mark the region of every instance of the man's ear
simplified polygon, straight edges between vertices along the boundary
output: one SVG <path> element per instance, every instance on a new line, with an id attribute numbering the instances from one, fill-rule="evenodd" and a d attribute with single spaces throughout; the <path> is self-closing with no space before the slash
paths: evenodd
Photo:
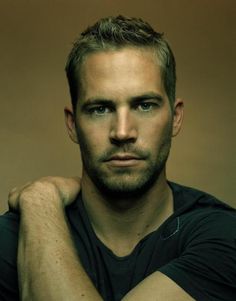
<path id="1" fill-rule="evenodd" d="M 68 133 L 70 137 L 73 142 L 78 143 L 78 139 L 76 129 L 75 118 L 73 110 L 71 107 L 65 107 L 64 109 L 65 121 Z"/>
<path id="2" fill-rule="evenodd" d="M 174 104 L 173 113 L 173 124 L 172 133 L 172 137 L 176 136 L 179 132 L 181 128 L 183 122 L 184 112 L 184 104 L 182 100 L 180 99 L 176 99 Z"/>

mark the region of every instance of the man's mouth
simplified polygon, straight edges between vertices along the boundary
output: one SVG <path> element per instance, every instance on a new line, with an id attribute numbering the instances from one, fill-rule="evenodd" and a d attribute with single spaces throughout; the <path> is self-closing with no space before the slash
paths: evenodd
<path id="1" fill-rule="evenodd" d="M 129 167 L 134 166 L 140 163 L 141 159 L 142 161 L 143 159 L 135 155 L 131 154 L 122 153 L 120 154 L 116 154 L 112 156 L 108 159 L 105 161 L 110 165 L 116 167 Z"/>

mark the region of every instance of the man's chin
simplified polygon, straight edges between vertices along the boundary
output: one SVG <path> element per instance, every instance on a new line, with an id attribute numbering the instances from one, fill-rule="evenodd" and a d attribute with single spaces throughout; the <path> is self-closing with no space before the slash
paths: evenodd
<path id="1" fill-rule="evenodd" d="M 159 165 L 157 161 L 156 163 L 144 168 L 121 168 L 123 169 L 116 168 L 114 172 L 114 170 L 109 170 L 100 168 L 93 168 L 87 169 L 87 173 L 94 185 L 98 190 L 105 198 L 107 197 L 112 200 L 133 199 L 137 199 L 141 197 L 146 193 L 154 186 L 163 170 L 165 165 L 165 159 Z"/>
<path id="2" fill-rule="evenodd" d="M 157 178 L 152 178 L 146 179 L 148 178 L 136 179 L 131 179 L 128 177 L 124 177 L 121 181 L 121 179 L 111 179 L 103 180 L 98 180 L 97 178 L 96 184 L 95 184 L 101 193 L 106 196 L 113 199 L 114 201 L 116 200 L 127 199 L 134 199 L 140 197 L 144 194 L 152 187 L 154 183 Z"/>

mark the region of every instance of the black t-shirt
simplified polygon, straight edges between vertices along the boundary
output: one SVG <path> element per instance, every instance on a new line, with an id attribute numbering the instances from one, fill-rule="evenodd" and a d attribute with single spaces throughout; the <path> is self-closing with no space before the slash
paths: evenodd
<path id="1" fill-rule="evenodd" d="M 98 290 L 106 301 L 118 301 L 142 280 L 155 271 L 159 271 L 165 274 L 179 285 L 197 301 L 236 301 L 236 211 L 213 197 L 203 192 L 175 184 L 169 183 L 174 195 L 174 213 L 155 231 L 151 233 L 141 240 L 129 256 L 118 257 L 99 240 L 94 232 L 80 197 L 70 206 L 66 210 L 72 236 L 81 261 L 87 273 Z M 0 301 L 19 301 L 18 293 L 16 261 L 19 219 L 18 215 L 9 211 L 0 217 Z"/>

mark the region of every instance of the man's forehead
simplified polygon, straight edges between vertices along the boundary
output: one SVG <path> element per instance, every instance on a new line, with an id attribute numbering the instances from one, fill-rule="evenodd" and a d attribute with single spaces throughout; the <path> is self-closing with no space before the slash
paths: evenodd
<path id="1" fill-rule="evenodd" d="M 122 74 L 125 78 L 129 73 L 131 77 L 130 80 L 138 75 L 148 77 L 148 76 L 152 77 L 153 75 L 160 76 L 161 70 L 157 57 L 152 49 L 129 48 L 124 48 L 116 50 L 100 51 L 95 53 L 89 54 L 83 63 L 80 70 L 80 77 L 83 82 L 85 82 L 94 77 L 98 81 L 101 79 L 112 80 L 116 78 L 117 76 L 120 81 Z"/>
<path id="2" fill-rule="evenodd" d="M 149 49 L 123 48 L 123 49 L 108 51 L 100 51 L 96 53 L 90 54 L 84 64 L 80 74 L 80 81 L 83 98 L 92 98 L 96 95 L 101 95 L 106 96 L 106 98 L 130 97 L 134 95 L 140 95 L 145 94 L 148 90 L 158 94 L 162 94 L 162 81 L 160 68 L 156 62 L 153 50 Z"/>
<path id="3" fill-rule="evenodd" d="M 90 67 L 96 68 L 96 65 L 100 62 L 104 67 L 112 65 L 114 63 L 122 65 L 123 61 L 127 65 L 127 59 L 129 64 L 135 63 L 136 65 L 138 60 L 140 65 L 143 61 L 148 61 L 156 66 L 160 65 L 160 61 L 158 57 L 154 48 L 150 47 L 141 47 L 127 46 L 122 48 L 114 49 L 104 49 L 93 52 L 87 54 L 83 61 L 81 65 L 81 72 Z M 93 63 L 96 62 L 96 64 Z"/>

